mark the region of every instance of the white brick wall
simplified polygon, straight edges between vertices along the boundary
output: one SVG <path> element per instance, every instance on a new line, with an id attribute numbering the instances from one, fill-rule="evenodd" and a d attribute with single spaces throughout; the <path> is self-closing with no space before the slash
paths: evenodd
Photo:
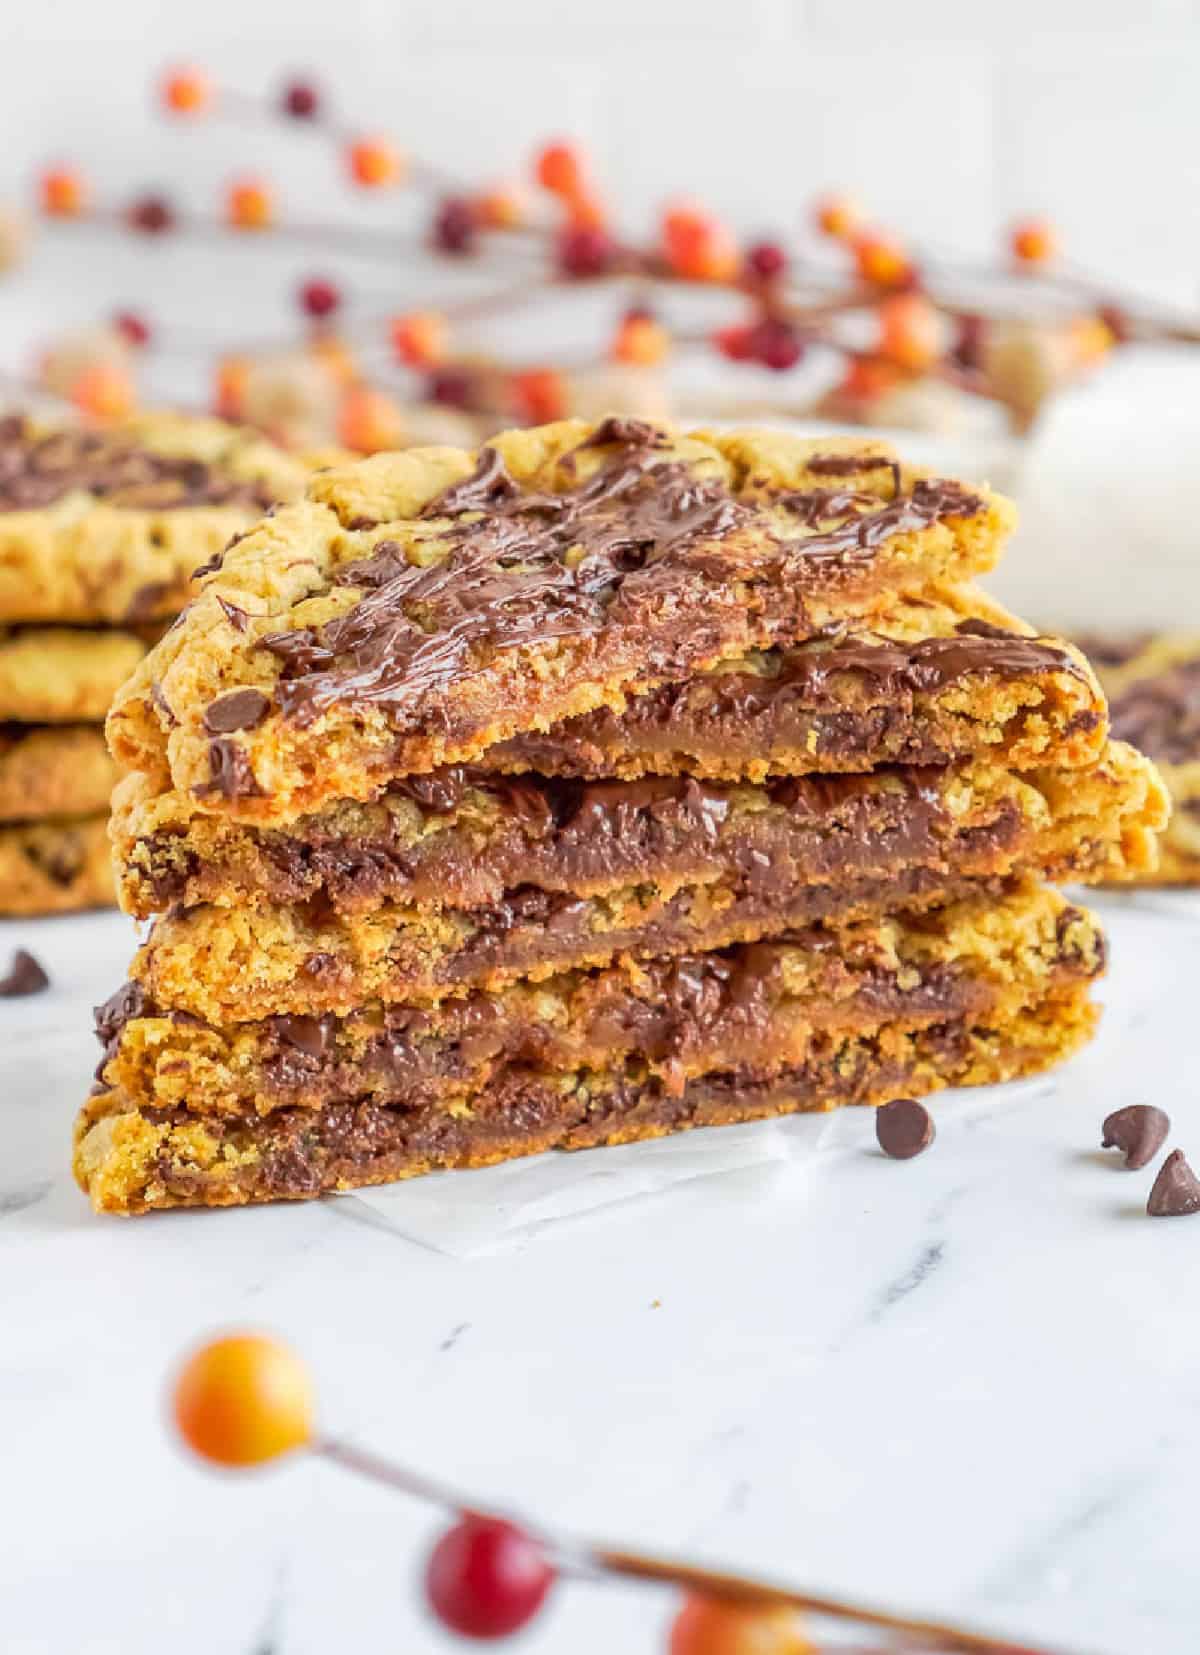
<path id="1" fill-rule="evenodd" d="M 1078 263 L 1192 299 L 1200 289 L 1200 217 L 1193 174 L 1200 147 L 1200 8 L 1195 0 L 761 0 L 491 0 L 209 0 L 185 10 L 164 0 L 58 0 L 38 7 L 7 8 L 0 29 L 0 200 L 22 196 L 37 162 L 56 153 L 80 157 L 103 186 L 168 183 L 195 201 L 210 200 L 233 169 L 259 166 L 308 212 L 394 213 L 392 201 L 354 202 L 318 143 L 213 127 L 169 128 L 154 114 L 149 88 L 165 59 L 194 57 L 239 86 L 273 84 L 286 69 L 312 68 L 351 118 L 387 127 L 415 148 L 473 175 L 519 171 L 537 137 L 560 130 L 581 136 L 633 224 L 643 223 L 664 195 L 681 189 L 705 197 L 747 227 L 786 226 L 821 187 L 851 187 L 883 218 L 946 249 L 981 252 L 1004 220 L 1030 207 L 1054 215 Z M 30 272 L 0 288 L 0 361 L 18 362 L 32 333 L 154 291 L 160 311 L 183 321 L 203 305 L 279 320 L 282 296 L 314 260 L 303 253 L 258 254 L 251 285 L 244 259 L 177 246 L 106 251 L 99 241 L 46 249 Z M 351 271 L 376 296 L 387 282 Z"/>

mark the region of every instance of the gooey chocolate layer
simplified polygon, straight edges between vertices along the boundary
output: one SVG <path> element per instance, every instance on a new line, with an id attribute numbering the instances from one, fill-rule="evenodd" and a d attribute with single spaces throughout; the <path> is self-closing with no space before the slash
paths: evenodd
<path id="1" fill-rule="evenodd" d="M 726 667 L 635 697 L 621 715 L 606 708 L 568 721 L 546 733 L 529 733 L 498 745 L 485 756 L 485 764 L 563 774 L 609 775 L 636 766 L 652 770 L 689 759 L 710 760 L 725 774 L 739 764 L 791 769 L 798 755 L 808 769 L 860 770 L 886 763 L 930 765 L 947 762 L 970 750 L 971 724 L 960 707 L 940 718 L 937 699 L 964 682 L 1026 681 L 1041 687 L 1064 674 L 1086 686 L 1087 675 L 1068 651 L 1051 642 L 1010 633 L 981 620 L 963 620 L 954 635 L 900 643 L 859 631 L 831 628 L 830 634 L 791 649 L 766 652 L 750 671 Z M 1088 704 L 1063 721 L 1062 737 L 1098 728 L 1103 720 L 1099 705 Z"/>
<path id="2" fill-rule="evenodd" d="M 373 1097 L 392 1106 L 446 1105 L 489 1084 L 513 1065 L 571 1070 L 606 1067 L 635 1056 L 678 1091 L 688 1075 L 731 1066 L 761 1079 L 804 1055 L 817 1032 L 869 1032 L 886 1021 L 894 1031 L 990 1011 L 1019 984 L 1080 980 L 1103 971 L 1104 939 L 1083 911 L 1067 906 L 1037 921 L 1044 928 L 1027 935 L 1032 903 L 1027 893 L 1013 897 L 1012 984 L 989 974 L 988 960 L 922 953 L 922 928 L 881 937 L 874 929 L 838 935 L 815 928 L 758 943 L 549 981 L 539 992 L 520 988 L 497 995 L 475 994 L 434 1007 L 374 1006 L 347 1018 L 292 1014 L 225 1031 L 159 1009 L 139 984 L 127 984 L 97 1011 L 97 1035 L 104 1049 L 97 1078 L 134 1096 L 152 1095 L 163 1106 L 181 1097 L 200 1113 L 272 1109 L 290 1104 L 314 1108 L 351 1097 Z M 155 1027 L 172 1018 L 174 1030 Z"/>
<path id="3" fill-rule="evenodd" d="M 925 1093 L 940 1086 L 985 1083 L 1036 1071 L 1061 1059 L 1088 1036 L 1092 1020 L 1081 990 L 1054 1005 L 1041 1005 L 1005 1024 L 954 1018 L 913 1032 L 896 1046 L 878 1038 L 818 1038 L 809 1059 L 766 1080 L 736 1069 L 693 1078 L 678 1089 L 632 1065 L 607 1073 L 572 1076 L 515 1067 L 477 1099 L 469 1112 L 453 1113 L 434 1107 L 399 1109 L 372 1100 L 350 1099 L 320 1109 L 284 1108 L 266 1117 L 204 1122 L 211 1154 L 197 1163 L 194 1117 L 181 1110 L 139 1109 L 139 1117 L 158 1137 L 142 1168 L 126 1171 L 122 1189 L 100 1191 L 99 1204 L 126 1211 L 184 1205 L 214 1205 L 312 1197 L 328 1191 L 394 1180 L 439 1168 L 476 1166 L 554 1148 L 576 1149 L 661 1135 L 682 1130 Z M 89 1122 L 129 1102 L 120 1093 L 98 1097 L 84 1113 L 77 1166 L 85 1186 L 94 1171 L 87 1146 Z"/>
<path id="4" fill-rule="evenodd" d="M 1136 680 L 1112 700 L 1110 714 L 1114 733 L 1152 757 L 1174 765 L 1200 759 L 1200 654 L 1194 658 L 1178 662 L 1151 676 Z"/>
<path id="5" fill-rule="evenodd" d="M 156 510 L 182 507 L 241 505 L 264 512 L 273 502 L 266 485 L 231 477 L 209 463 L 188 456 L 170 455 L 140 448 L 115 434 L 86 429 L 64 429 L 41 435 L 20 414 L 0 418 L 0 512 L 46 508 L 72 492 L 82 491 L 115 506 Z"/>
<path id="6" fill-rule="evenodd" d="M 951 818 L 944 801 L 945 770 L 914 768 L 861 775 L 787 777 L 743 788 L 676 777 L 591 782 L 529 775 L 512 776 L 459 767 L 398 782 L 391 790 L 447 824 L 418 838 L 382 805 L 355 812 L 352 833 L 330 831 L 337 817 L 319 814 L 283 831 L 202 823 L 195 841 L 166 831 L 139 842 L 130 860 L 135 909 L 144 913 L 206 901 L 229 902 L 231 892 L 291 904 L 320 899 L 342 914 L 369 910 L 386 901 L 433 903 L 474 910 L 509 902 L 511 893 L 524 887 L 583 898 L 640 881 L 673 883 L 733 879 L 747 894 L 781 895 L 797 884 L 886 873 L 911 865 L 933 865 L 971 850 L 977 831 L 991 830 L 995 847 L 1017 830 L 1017 811 L 1002 799 L 985 800 L 969 822 Z M 490 805 L 487 818 L 463 814 L 473 794 Z"/>

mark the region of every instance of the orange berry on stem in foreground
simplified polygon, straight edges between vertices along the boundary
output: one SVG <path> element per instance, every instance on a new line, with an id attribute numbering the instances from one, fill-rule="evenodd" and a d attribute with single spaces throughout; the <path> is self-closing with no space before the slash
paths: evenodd
<path id="1" fill-rule="evenodd" d="M 666 329 L 651 317 L 637 315 L 625 316 L 619 325 L 612 348 L 612 356 L 617 361 L 635 365 L 650 366 L 664 359 L 669 349 L 670 340 Z"/>
<path id="2" fill-rule="evenodd" d="M 390 324 L 390 337 L 395 352 L 401 361 L 412 367 L 426 367 L 444 358 L 447 344 L 447 329 L 444 317 L 435 311 L 409 313 L 395 317 Z"/>
<path id="3" fill-rule="evenodd" d="M 531 424 L 547 423 L 564 417 L 567 411 L 567 388 L 562 376 L 553 369 L 537 369 L 515 374 L 512 381 L 512 389 L 516 406 L 521 417 Z"/>
<path id="4" fill-rule="evenodd" d="M 269 228 L 274 218 L 274 201 L 270 190 L 261 181 L 251 178 L 235 180 L 229 187 L 227 197 L 227 214 L 229 222 L 234 228 L 255 231 Z"/>
<path id="5" fill-rule="evenodd" d="M 40 181 L 40 198 L 43 211 L 49 216 L 62 217 L 72 217 L 80 215 L 86 205 L 86 191 L 82 177 L 75 169 L 63 166 L 49 169 L 42 174 Z"/>
<path id="6" fill-rule="evenodd" d="M 364 187 L 373 188 L 393 186 L 402 180 L 405 170 L 404 158 L 400 150 L 385 138 L 368 138 L 354 141 L 347 149 L 347 163 L 354 181 Z"/>
<path id="7" fill-rule="evenodd" d="M 587 170 L 580 148 L 572 141 L 560 140 L 544 146 L 537 154 L 535 160 L 535 173 L 538 183 L 553 194 L 567 196 L 582 191 L 586 182 Z"/>
<path id="8" fill-rule="evenodd" d="M 1059 250 L 1057 235 L 1052 225 L 1046 219 L 1032 219 L 1015 224 L 1010 233 L 1010 248 L 1015 259 L 1022 263 L 1037 264 L 1047 263 L 1055 258 Z"/>
<path id="9" fill-rule="evenodd" d="M 565 205 L 569 227 L 579 230 L 604 231 L 609 223 L 610 215 L 606 203 L 590 188 L 566 193 L 562 199 Z"/>
<path id="10" fill-rule="evenodd" d="M 910 282 L 914 274 L 913 266 L 902 246 L 893 237 L 881 232 L 868 232 L 856 238 L 852 244 L 858 270 L 865 280 L 881 286 L 900 287 Z"/>
<path id="11" fill-rule="evenodd" d="M 173 1417 L 182 1437 L 196 1454 L 214 1463 L 230 1467 L 245 1467 L 263 1463 L 311 1443 L 314 1428 L 315 1400 L 311 1379 L 303 1363 L 285 1345 L 261 1335 L 243 1334 L 222 1337 L 200 1347 L 187 1359 L 175 1382 L 172 1399 Z"/>
<path id="12" fill-rule="evenodd" d="M 850 197 L 840 194 L 831 194 L 820 198 L 814 207 L 814 219 L 821 232 L 834 239 L 846 241 L 857 234 L 863 225 L 863 213 L 857 203 Z"/>
<path id="13" fill-rule="evenodd" d="M 758 1607 L 690 1594 L 672 1625 L 669 1644 L 669 1655 L 815 1655 L 815 1647 L 805 1634 L 798 1612 L 788 1607 Z"/>
<path id="14" fill-rule="evenodd" d="M 71 401 L 85 414 L 95 419 L 114 419 L 130 414 L 136 403 L 136 395 L 130 375 L 118 363 L 102 362 L 83 370 L 72 383 L 70 390 Z"/>
<path id="15" fill-rule="evenodd" d="M 906 293 L 889 296 L 878 307 L 879 331 L 879 353 L 887 359 L 913 371 L 923 370 L 936 361 L 941 349 L 941 330 L 937 312 L 929 300 L 919 294 Z"/>
<path id="16" fill-rule="evenodd" d="M 338 440 L 346 447 L 367 454 L 396 448 L 402 445 L 405 430 L 400 408 L 394 400 L 384 393 L 366 386 L 355 386 L 347 391 L 338 414 L 337 429 Z"/>
<path id="17" fill-rule="evenodd" d="M 214 101 L 212 83 L 204 72 L 193 66 L 181 66 L 169 72 L 164 79 L 162 87 L 163 102 L 171 112 L 189 115 L 199 113 Z"/>

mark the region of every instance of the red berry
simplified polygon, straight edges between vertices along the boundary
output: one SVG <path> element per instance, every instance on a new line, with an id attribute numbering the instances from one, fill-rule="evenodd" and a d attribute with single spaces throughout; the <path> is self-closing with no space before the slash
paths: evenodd
<path id="1" fill-rule="evenodd" d="M 160 196 L 146 196 L 133 203 L 127 212 L 127 221 L 130 227 L 147 234 L 161 234 L 173 229 L 175 222 L 174 209 L 166 199 Z"/>
<path id="2" fill-rule="evenodd" d="M 751 358 L 773 371 L 785 371 L 797 365 L 804 355 L 804 344 L 794 328 L 788 322 L 768 316 L 751 329 Z"/>
<path id="3" fill-rule="evenodd" d="M 559 141 L 544 146 L 535 157 L 535 172 L 538 182 L 551 193 L 563 196 L 579 191 L 585 183 L 587 169 L 581 153 L 576 145 L 568 141 Z"/>
<path id="4" fill-rule="evenodd" d="M 554 1572 L 541 1547 L 518 1527 L 503 1520 L 467 1516 L 446 1532 L 435 1546 L 429 1561 L 426 1578 L 427 1599 L 438 1618 L 453 1631 L 478 1639 L 500 1638 L 516 1632 L 536 1614 L 554 1581 Z"/>
<path id="5" fill-rule="evenodd" d="M 563 273 L 570 278 L 587 278 L 602 275 L 610 268 L 616 249 L 610 237 L 601 229 L 571 226 L 561 232 L 558 243 L 558 262 Z"/>
<path id="6" fill-rule="evenodd" d="M 432 225 L 432 240 L 436 249 L 452 255 L 466 255 L 473 251 L 478 229 L 478 217 L 474 204 L 464 197 L 447 197 L 439 206 Z"/>
<path id="7" fill-rule="evenodd" d="M 311 317 L 321 319 L 333 314 L 342 304 L 342 296 L 340 290 L 333 282 L 319 278 L 314 278 L 304 283 L 299 290 L 299 298 L 302 309 Z"/>
<path id="8" fill-rule="evenodd" d="M 426 396 L 429 401 L 444 406 L 467 410 L 473 406 L 473 381 L 468 371 L 448 366 L 431 373 L 426 382 Z"/>
<path id="9" fill-rule="evenodd" d="M 134 347 L 142 347 L 149 343 L 152 331 L 148 323 L 138 314 L 126 311 L 116 313 L 113 319 L 114 325 L 123 338 Z"/>
<path id="10" fill-rule="evenodd" d="M 734 325 L 718 330 L 713 336 L 713 340 L 721 354 L 731 361 L 746 362 L 754 359 L 753 337 L 755 328 L 744 325 Z"/>
<path id="11" fill-rule="evenodd" d="M 770 281 L 779 277 L 787 270 L 789 263 L 788 255 L 777 242 L 763 241 L 750 246 L 745 255 L 745 265 L 748 273 L 761 281 Z"/>
<path id="12" fill-rule="evenodd" d="M 311 119 L 318 113 L 320 101 L 318 93 L 311 83 L 300 80 L 289 83 L 284 89 L 281 101 L 283 112 L 296 119 Z"/>

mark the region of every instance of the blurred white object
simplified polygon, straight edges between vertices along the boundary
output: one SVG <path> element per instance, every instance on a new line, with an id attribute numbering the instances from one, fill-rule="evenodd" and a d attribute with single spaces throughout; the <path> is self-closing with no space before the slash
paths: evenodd
<path id="1" fill-rule="evenodd" d="M 1200 483 L 1195 466 L 1200 455 L 1200 363 L 1193 352 L 1131 349 L 1115 355 L 1092 381 L 1049 405 L 1012 482 L 1020 508 L 1020 528 L 999 569 L 987 582 L 1002 599 L 1031 621 L 1063 628 L 1125 630 L 1192 627 L 1200 620 Z"/>

